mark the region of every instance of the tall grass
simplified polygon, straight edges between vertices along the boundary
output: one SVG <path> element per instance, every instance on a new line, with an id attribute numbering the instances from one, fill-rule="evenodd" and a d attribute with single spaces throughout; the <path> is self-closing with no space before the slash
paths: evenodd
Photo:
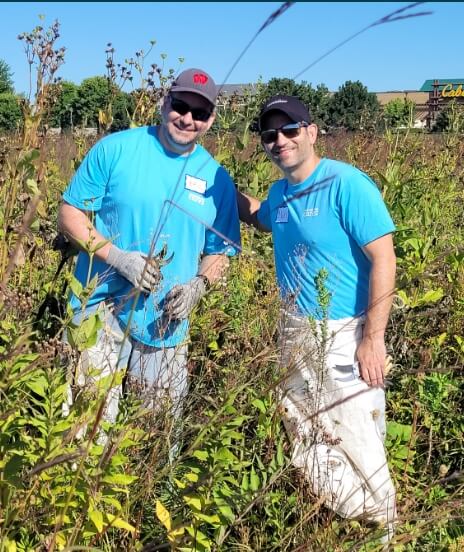
<path id="1" fill-rule="evenodd" d="M 65 284 L 73 285 L 71 259 L 55 279 L 60 254 L 52 249 L 59 198 L 69 178 L 90 144 L 69 136 L 53 141 L 28 127 L 26 135 L 3 137 L 0 146 L 0 207 L 2 239 L 0 246 L 0 552 L 58 550 L 178 550 L 321 551 L 380 550 L 376 528 L 338 518 L 325 508 L 289 463 L 289 445 L 276 408 L 276 386 L 281 377 L 276 340 L 278 306 L 270 237 L 243 228 L 243 255 L 233 262 L 226 286 L 218 285 L 202 302 L 192 321 L 190 351 L 190 391 L 180 428 L 161 411 L 155 416 L 141 407 L 138 396 L 127 393 L 115 425 L 102 422 L 102 405 L 109 386 L 79 393 L 69 415 L 64 418 L 61 407 L 67 392 L 67 373 L 76 369 L 77 355 L 61 342 L 70 313 L 52 308 L 63 301 Z M 350 161 L 369 173 L 379 184 L 398 228 L 395 238 L 399 269 L 398 286 L 388 334 L 388 347 L 395 360 L 387 390 L 389 427 L 387 444 L 390 466 L 398 491 L 399 524 L 394 543 L 396 551 L 462 551 L 464 544 L 463 446 L 464 268 L 462 135 L 451 133 L 438 136 L 387 133 L 383 135 L 357 133 L 323 137 L 318 144 L 322 154 Z M 276 174 L 247 128 L 256 106 L 249 104 L 246 112 L 223 114 L 223 127 L 206 140 L 241 188 L 262 197 Z M 230 122 L 227 117 L 243 117 L 240 134 L 224 133 Z M 98 324 L 81 328 L 82 343 L 92 343 Z M 102 426 L 109 438 L 103 445 L 99 439 Z M 177 455 L 171 454 L 174 440 L 180 444 Z M 48 302 L 39 319 L 38 312 L 46 297 Z"/>

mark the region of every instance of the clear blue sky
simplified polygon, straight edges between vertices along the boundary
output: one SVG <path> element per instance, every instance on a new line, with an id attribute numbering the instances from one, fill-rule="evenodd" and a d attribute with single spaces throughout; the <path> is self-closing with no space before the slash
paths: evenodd
<path id="1" fill-rule="evenodd" d="M 146 2 L 0 2 L 0 55 L 12 68 L 15 87 L 18 92 L 29 92 L 29 73 L 22 43 L 16 38 L 19 33 L 32 30 L 39 22 L 39 13 L 46 16 L 43 25 L 48 27 L 56 18 L 61 24 L 61 36 L 56 45 L 66 47 L 65 63 L 57 74 L 78 84 L 86 77 L 105 74 L 105 47 L 110 41 L 116 50 L 116 62 L 132 56 L 139 49 L 148 49 L 151 38 L 157 41 L 149 61 L 159 63 L 161 53 L 167 53 L 166 67 L 179 68 L 178 57 L 185 57 L 184 68 L 200 67 L 210 72 L 217 82 L 221 83 L 238 56 L 270 14 L 280 6 L 281 2 Z M 432 15 L 387 24 L 370 29 L 324 59 L 298 79 L 316 84 L 324 83 L 333 91 L 347 80 L 360 80 L 372 91 L 418 89 L 426 79 L 464 77 L 462 34 L 464 19 L 464 2 L 429 2 L 416 7 L 415 11 L 434 11 Z M 260 34 L 228 79 L 228 83 L 251 83 L 261 77 L 265 82 L 273 77 L 293 77 L 313 61 L 346 38 L 396 9 L 406 6 L 408 2 L 297 2 Z"/>

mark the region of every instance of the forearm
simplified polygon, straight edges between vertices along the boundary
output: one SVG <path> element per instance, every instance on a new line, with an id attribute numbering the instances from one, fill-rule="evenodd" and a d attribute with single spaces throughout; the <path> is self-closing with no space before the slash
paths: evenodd
<path id="1" fill-rule="evenodd" d="M 370 274 L 369 293 L 369 302 L 366 314 L 366 319 L 364 329 L 364 338 L 375 340 L 384 340 L 385 332 L 387 326 L 392 303 L 395 286 L 396 260 L 394 256 L 385 256 L 373 261 Z"/>
<path id="2" fill-rule="evenodd" d="M 77 247 L 81 250 L 85 250 L 83 243 L 91 250 L 97 249 L 94 254 L 98 260 L 106 261 L 111 244 L 110 242 L 98 248 L 97 246 L 108 240 L 98 232 L 85 212 L 78 209 L 66 203 L 62 203 L 59 210 L 58 217 L 58 229 Z"/>
<path id="3" fill-rule="evenodd" d="M 237 197 L 237 202 L 240 220 L 245 223 L 253 226 L 259 230 L 269 232 L 270 230 L 259 222 L 257 215 L 261 205 L 261 202 L 257 199 L 242 192 L 237 189 L 236 193 Z"/>
<path id="4" fill-rule="evenodd" d="M 214 254 L 204 256 L 201 262 L 199 267 L 198 274 L 203 275 L 207 277 L 210 284 L 214 283 L 222 277 L 225 273 L 229 265 L 229 258 L 225 255 L 212 255 Z"/>
<path id="5" fill-rule="evenodd" d="M 384 379 L 386 355 L 385 338 L 385 332 L 391 307 L 395 284 L 396 260 L 393 247 L 392 236 L 389 234 L 378 239 L 364 247 L 364 251 L 371 261 L 371 268 L 369 278 L 369 299 L 362 339 L 357 349 L 356 354 L 360 367 L 362 377 L 368 385 L 383 385 Z"/>

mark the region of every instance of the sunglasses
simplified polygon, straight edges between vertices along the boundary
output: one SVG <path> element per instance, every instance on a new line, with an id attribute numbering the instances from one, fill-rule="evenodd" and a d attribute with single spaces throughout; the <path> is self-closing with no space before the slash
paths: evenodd
<path id="1" fill-rule="evenodd" d="M 187 103 L 181 100 L 176 98 L 170 97 L 170 102 L 172 109 L 182 116 L 190 112 L 193 120 L 197 121 L 206 122 L 210 118 L 212 114 L 212 110 L 209 110 L 201 108 L 193 108 Z"/>
<path id="2" fill-rule="evenodd" d="M 262 131 L 260 134 L 261 139 L 264 144 L 269 144 L 273 142 L 277 141 L 279 131 L 287 138 L 291 139 L 296 137 L 300 134 L 301 128 L 309 126 L 309 124 L 305 122 L 301 122 L 299 123 L 293 123 L 287 124 L 277 129 L 271 129 Z"/>

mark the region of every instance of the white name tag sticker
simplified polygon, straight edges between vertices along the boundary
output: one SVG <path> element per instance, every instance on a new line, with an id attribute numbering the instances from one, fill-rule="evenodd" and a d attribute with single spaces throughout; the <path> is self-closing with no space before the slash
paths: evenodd
<path id="1" fill-rule="evenodd" d="M 186 175 L 185 178 L 185 189 L 189 190 L 194 191 L 201 194 L 205 194 L 206 190 L 207 181 L 202 179 L 197 178 L 190 175 Z"/>
<path id="2" fill-rule="evenodd" d="M 288 207 L 280 207 L 278 209 L 275 222 L 278 223 L 287 223 L 288 221 Z"/>

